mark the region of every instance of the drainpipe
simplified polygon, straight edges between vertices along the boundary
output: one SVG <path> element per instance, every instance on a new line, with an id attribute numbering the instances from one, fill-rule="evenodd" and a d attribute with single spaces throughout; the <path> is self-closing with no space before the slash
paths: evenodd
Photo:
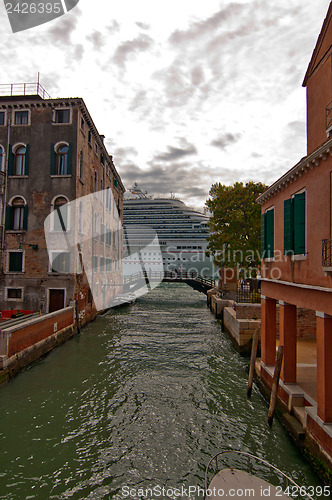
<path id="1" fill-rule="evenodd" d="M 5 174 L 5 180 L 3 200 L 2 224 L 1 245 L 1 271 L 4 271 L 4 258 L 5 236 L 5 232 L 6 210 L 7 197 L 8 177 L 9 153 L 10 138 L 11 118 L 11 114 L 7 111 L 7 140 L 6 159 L 4 172 Z"/>

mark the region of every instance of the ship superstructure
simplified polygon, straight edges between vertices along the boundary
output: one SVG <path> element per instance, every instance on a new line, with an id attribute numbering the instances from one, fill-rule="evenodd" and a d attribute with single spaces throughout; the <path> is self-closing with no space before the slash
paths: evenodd
<path id="1" fill-rule="evenodd" d="M 153 240 L 153 235 L 157 235 L 160 249 L 149 247 L 149 255 L 145 252 L 145 263 L 152 266 L 162 263 L 164 271 L 191 272 L 208 276 L 212 276 L 212 264 L 205 254 L 207 246 L 207 237 L 209 233 L 208 223 L 209 217 L 205 214 L 187 206 L 181 201 L 175 197 L 165 198 L 154 198 L 148 196 L 136 186 L 130 191 L 131 195 L 124 201 L 123 222 L 124 220 L 125 250 L 130 247 L 130 252 L 127 251 L 127 255 L 137 253 L 136 259 L 139 259 L 139 248 L 144 248 Z M 130 262 L 130 258 L 126 258 L 127 262 Z M 132 264 L 136 261 L 133 257 Z"/>

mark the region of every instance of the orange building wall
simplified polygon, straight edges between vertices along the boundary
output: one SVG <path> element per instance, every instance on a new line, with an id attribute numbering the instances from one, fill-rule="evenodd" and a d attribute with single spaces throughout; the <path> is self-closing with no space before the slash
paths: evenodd
<path id="1" fill-rule="evenodd" d="M 262 261 L 262 277 L 324 287 L 332 287 L 332 276 L 325 276 L 322 264 L 322 240 L 331 238 L 331 185 L 332 157 L 328 156 L 327 160 L 321 160 L 319 165 L 305 173 L 282 191 L 268 200 L 262 207 L 263 212 L 274 205 L 275 227 L 275 239 L 274 243 L 275 253 L 275 260 L 269 263 L 266 259 Z M 306 260 L 292 260 L 291 256 L 284 256 L 284 201 L 302 189 L 306 189 Z M 306 303 L 302 307 L 309 307 Z"/>

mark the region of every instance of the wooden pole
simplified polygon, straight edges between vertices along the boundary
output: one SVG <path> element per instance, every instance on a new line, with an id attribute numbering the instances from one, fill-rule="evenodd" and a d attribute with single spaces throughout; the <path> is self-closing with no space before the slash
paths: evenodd
<path id="1" fill-rule="evenodd" d="M 276 359 L 273 379 L 269 410 L 268 415 L 268 421 L 269 425 L 272 425 L 275 408 L 276 404 L 278 388 L 280 375 L 283 356 L 283 351 L 284 347 L 281 345 L 279 345 L 276 356 Z"/>
<path id="2" fill-rule="evenodd" d="M 250 398 L 251 396 L 253 381 L 255 369 L 255 363 L 257 354 L 257 350 L 260 333 L 260 329 L 256 329 L 255 333 L 254 334 L 252 342 L 251 357 L 249 370 L 249 374 L 247 392 L 247 397 Z"/>

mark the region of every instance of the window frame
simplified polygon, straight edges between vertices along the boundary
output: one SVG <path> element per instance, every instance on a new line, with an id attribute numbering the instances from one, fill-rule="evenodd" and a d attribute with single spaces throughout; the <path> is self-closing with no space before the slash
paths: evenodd
<path id="1" fill-rule="evenodd" d="M 13 109 L 12 122 L 12 126 L 30 126 L 31 124 L 31 110 L 29 109 L 15 109 L 14 111 Z M 27 113 L 27 123 L 16 123 L 16 117 L 18 113 Z"/>
<path id="2" fill-rule="evenodd" d="M 68 125 L 72 124 L 72 108 L 70 107 L 65 106 L 63 107 L 55 108 L 53 109 L 52 118 L 52 124 L 57 126 L 58 125 Z M 67 122 L 61 122 L 57 121 L 57 112 L 62 112 L 64 111 L 69 111 L 69 121 Z"/>
<path id="3" fill-rule="evenodd" d="M 67 251 L 64 252 L 63 249 L 58 250 L 54 249 L 52 249 L 49 253 L 49 263 L 48 272 L 52 274 L 53 275 L 62 274 L 60 275 L 65 275 L 70 274 L 70 261 L 71 253 Z M 62 254 L 66 256 L 68 256 L 68 262 L 64 262 L 65 266 L 68 266 L 68 270 L 63 270 L 65 271 L 59 270 L 53 270 L 53 267 L 54 259 L 57 258 L 52 255 L 57 254 L 57 257 Z"/>
<path id="4" fill-rule="evenodd" d="M 285 256 L 289 255 L 294 260 L 301 260 L 306 258 L 307 252 L 307 191 L 305 187 L 292 195 L 291 197 L 284 200 L 284 223 L 283 227 L 284 233 L 284 243 L 283 248 Z M 303 210 L 302 214 L 295 211 L 299 210 L 301 202 L 303 205 Z M 304 225 L 302 237 L 301 235 L 300 225 Z M 298 251 L 299 246 L 305 250 L 302 252 Z M 299 197 L 304 194 L 301 200 Z M 297 215 L 297 220 L 294 219 Z M 285 211 L 287 206 L 287 212 Z"/>
<path id="5" fill-rule="evenodd" d="M 4 118 L 4 122 L 1 124 L 0 122 L 0 127 L 2 126 L 6 126 L 7 124 L 7 110 L 0 110 L 0 116 L 3 112 Z"/>
<path id="6" fill-rule="evenodd" d="M 261 215 L 261 258 L 268 262 L 274 260 L 275 248 L 275 206 L 273 205 L 268 208 Z M 272 212 L 273 212 L 273 241 L 272 249 L 267 247 L 269 242 L 267 235 L 267 230 L 272 228 L 269 228 L 268 222 Z"/>
<path id="7" fill-rule="evenodd" d="M 22 302 L 24 299 L 24 287 L 5 287 L 5 300 L 8 301 Z M 20 298 L 16 297 L 16 298 L 8 296 L 8 291 L 10 291 L 11 290 L 21 290 L 21 296 Z"/>
<path id="8" fill-rule="evenodd" d="M 14 249 L 11 249 L 7 250 L 7 257 L 6 268 L 6 272 L 12 274 L 21 274 L 25 272 L 25 250 Z M 10 254 L 12 254 L 13 253 L 20 253 L 22 256 L 22 268 L 20 271 L 16 270 L 10 270 Z"/>

